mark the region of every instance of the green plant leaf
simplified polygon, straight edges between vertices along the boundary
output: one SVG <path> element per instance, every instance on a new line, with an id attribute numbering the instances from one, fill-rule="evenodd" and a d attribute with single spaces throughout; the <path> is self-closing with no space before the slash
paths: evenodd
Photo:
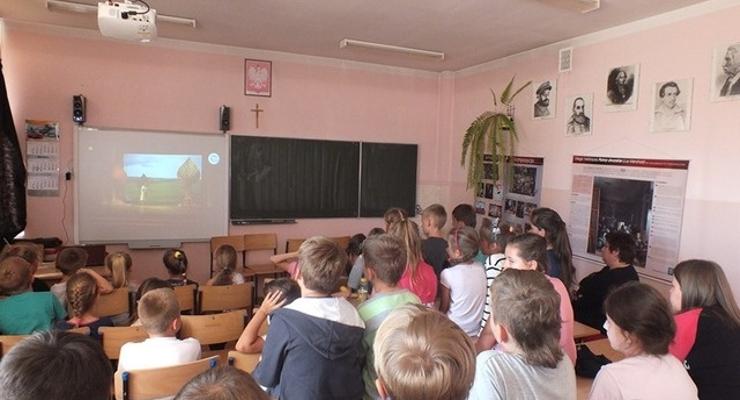
<path id="1" fill-rule="evenodd" d="M 497 107 L 497 98 L 495 93 L 493 89 L 490 89 L 491 93 L 493 98 L 494 108 Z"/>
<path id="2" fill-rule="evenodd" d="M 530 85 L 531 85 L 532 81 L 528 81 L 513 94 L 509 99 L 509 103 L 506 104 L 508 104 L 513 101 L 516 96 L 523 90 Z"/>
<path id="3" fill-rule="evenodd" d="M 515 78 L 515 76 L 514 75 L 507 85 L 501 95 L 501 103 L 505 105 L 509 104 L 510 99 L 509 98 L 509 94 Z"/>

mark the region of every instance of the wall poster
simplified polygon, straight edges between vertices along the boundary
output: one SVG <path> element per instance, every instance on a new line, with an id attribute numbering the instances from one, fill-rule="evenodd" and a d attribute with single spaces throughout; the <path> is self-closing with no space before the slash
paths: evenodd
<path id="1" fill-rule="evenodd" d="M 573 156 L 573 172 L 570 221 L 568 226 L 574 255 L 601 262 L 600 251 L 604 244 L 606 233 L 620 231 L 631 234 L 637 245 L 637 255 L 634 265 L 639 273 L 663 280 L 670 280 L 674 267 L 678 260 L 682 221 L 689 161 L 685 160 L 664 160 L 585 156 Z"/>

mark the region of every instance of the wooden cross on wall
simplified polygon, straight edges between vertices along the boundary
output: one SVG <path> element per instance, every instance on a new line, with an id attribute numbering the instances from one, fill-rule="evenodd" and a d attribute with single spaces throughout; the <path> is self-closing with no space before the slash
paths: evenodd
<path id="1" fill-rule="evenodd" d="M 251 111 L 255 113 L 256 120 L 256 129 L 260 128 L 259 127 L 259 119 L 260 113 L 264 111 L 264 109 L 260 109 L 259 105 L 260 104 L 256 103 L 255 108 L 250 110 Z"/>

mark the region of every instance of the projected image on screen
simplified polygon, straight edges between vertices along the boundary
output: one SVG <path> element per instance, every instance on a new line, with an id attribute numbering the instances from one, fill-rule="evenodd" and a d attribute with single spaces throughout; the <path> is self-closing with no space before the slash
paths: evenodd
<path id="1" fill-rule="evenodd" d="M 653 199 L 654 183 L 649 181 L 600 177 L 594 177 L 589 235 L 587 251 L 592 254 L 600 254 L 601 249 L 606 243 L 606 235 L 611 232 L 624 232 L 632 235 L 637 247 L 637 255 L 634 266 L 645 267 L 648 247 L 648 237 Z"/>
<path id="2" fill-rule="evenodd" d="M 144 206 L 169 206 L 190 207 L 199 205 L 203 190 L 201 182 L 202 160 L 202 155 L 142 154 L 123 154 L 123 168 L 125 175 L 125 182 L 123 182 L 123 189 L 119 193 L 123 202 L 129 204 L 136 204 Z"/>

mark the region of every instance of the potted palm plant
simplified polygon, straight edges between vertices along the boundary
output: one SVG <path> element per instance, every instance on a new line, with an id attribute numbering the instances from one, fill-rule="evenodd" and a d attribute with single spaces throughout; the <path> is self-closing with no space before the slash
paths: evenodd
<path id="1" fill-rule="evenodd" d="M 514 150 L 514 143 L 517 139 L 517 134 L 513 118 L 513 108 L 512 101 L 521 91 L 531 84 L 531 80 L 512 93 L 514 78 L 513 76 L 498 100 L 495 92 L 491 89 L 494 108 L 479 115 L 471 124 L 466 131 L 462 145 L 461 165 L 465 167 L 466 159 L 468 163 L 467 184 L 468 189 L 476 187 L 481 180 L 484 168 L 483 163 L 485 153 L 491 154 L 494 171 L 494 181 L 502 176 L 506 157 L 512 155 Z"/>

